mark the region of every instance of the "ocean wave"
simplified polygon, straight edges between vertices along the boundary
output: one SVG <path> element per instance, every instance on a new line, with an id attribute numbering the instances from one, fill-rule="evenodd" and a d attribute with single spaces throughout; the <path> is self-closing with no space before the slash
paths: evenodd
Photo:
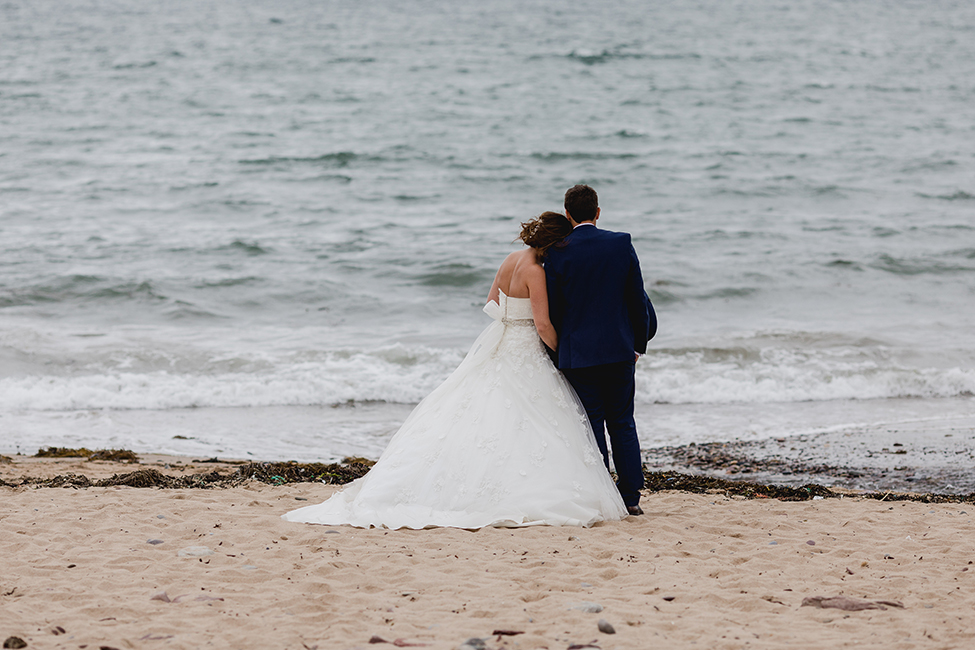
<path id="1" fill-rule="evenodd" d="M 347 151 L 343 151 L 315 156 L 273 156 L 257 159 L 240 159 L 240 164 L 260 166 L 266 166 L 295 163 L 311 164 L 332 167 L 343 168 L 358 160 L 367 159 L 377 160 L 376 158 L 362 155 Z"/>
<path id="2" fill-rule="evenodd" d="M 975 369 L 956 367 L 914 367 L 898 361 L 896 352 L 881 342 L 869 339 L 855 339 L 835 335 L 783 332 L 761 334 L 743 339 L 736 345 L 716 347 L 657 350 L 650 353 L 637 365 L 638 399 L 648 403 L 700 404 L 790 402 L 908 398 L 960 397 L 975 395 Z"/>
<path id="3" fill-rule="evenodd" d="M 232 251 L 245 253 L 247 255 L 252 256 L 269 254 L 270 250 L 265 248 L 254 242 L 249 243 L 241 240 L 234 240 L 233 242 L 225 246 L 218 247 L 216 250 L 221 251 Z"/>
<path id="4" fill-rule="evenodd" d="M 424 285 L 436 287 L 446 286 L 453 287 L 469 287 L 487 281 L 491 275 L 486 272 L 478 269 L 468 264 L 460 264 L 454 263 L 437 265 L 431 272 L 421 274 L 418 279 Z"/>
<path id="5" fill-rule="evenodd" d="M 31 287 L 17 288 L 6 292 L 0 287 L 0 308 L 25 306 L 76 300 L 82 298 L 86 300 L 108 301 L 129 300 L 139 302 L 147 300 L 155 302 L 167 301 L 167 297 L 161 294 L 156 286 L 150 281 L 111 282 L 106 278 L 94 275 L 76 274 L 46 281 Z"/>
<path id="6" fill-rule="evenodd" d="M 373 401 L 406 404 L 418 403 L 448 376 L 461 360 L 465 351 L 398 344 L 369 350 L 345 349 L 301 353 L 225 356 L 171 352 L 133 358 L 107 348 L 102 357 L 85 360 L 77 354 L 67 361 L 60 374 L 23 374 L 0 379 L 0 410 L 62 411 L 92 409 L 164 409 L 206 407 L 322 406 Z M 807 341 L 803 348 L 744 345 L 723 347 L 653 350 L 637 365 L 637 403 L 692 404 L 762 403 L 911 398 L 963 397 L 975 395 L 975 370 L 960 368 L 914 368 L 896 363 L 882 347 L 865 340 L 831 348 L 827 340 Z"/>
<path id="7" fill-rule="evenodd" d="M 586 152 L 538 152 L 531 154 L 531 158 L 548 162 L 558 162 L 580 160 L 593 160 L 597 161 L 634 159 L 638 157 L 636 154 L 628 153 Z"/>
<path id="8" fill-rule="evenodd" d="M 907 276 L 926 275 L 943 275 L 975 271 L 975 266 L 969 264 L 949 263 L 940 259 L 908 258 L 896 257 L 886 254 L 882 254 L 868 266 L 897 275 Z M 961 251 L 954 251 L 946 253 L 946 257 L 960 257 L 964 259 L 973 259 L 970 253 L 971 249 L 965 249 Z"/>
<path id="9" fill-rule="evenodd" d="M 975 200 L 975 194 L 959 190 L 951 194 L 934 195 L 922 193 L 915 193 L 919 197 L 929 199 L 934 199 L 948 201 L 962 201 Z"/>
<path id="10" fill-rule="evenodd" d="M 698 60 L 702 58 L 700 54 L 692 52 L 678 52 L 656 53 L 634 52 L 623 49 L 604 50 L 599 52 L 571 51 L 566 57 L 580 62 L 586 65 L 593 65 L 607 63 L 614 60 L 627 60 L 625 59 L 658 61 L 681 60 Z"/>
<path id="11" fill-rule="evenodd" d="M 0 410 L 58 411 L 92 409 L 156 409 L 301 405 L 331 405 L 367 401 L 414 403 L 419 401 L 443 380 L 462 358 L 460 351 L 394 345 L 370 351 L 338 350 L 319 355 L 289 356 L 270 363 L 259 359 L 231 358 L 216 363 L 174 358 L 167 360 L 173 370 L 130 371 L 123 355 L 99 360 L 112 366 L 97 373 L 97 362 L 68 376 L 35 375 L 0 378 Z M 221 368 L 216 372 L 204 372 L 208 368 Z M 166 359 L 159 359 L 155 366 L 163 365 Z"/>

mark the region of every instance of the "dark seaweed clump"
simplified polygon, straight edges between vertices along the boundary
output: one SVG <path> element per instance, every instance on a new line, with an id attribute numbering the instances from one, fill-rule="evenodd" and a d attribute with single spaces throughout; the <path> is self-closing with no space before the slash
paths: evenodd
<path id="1" fill-rule="evenodd" d="M 25 486 L 44 487 L 66 487 L 79 488 L 124 486 L 140 488 L 221 488 L 236 487 L 251 479 L 274 485 L 307 482 L 320 482 L 331 485 L 345 484 L 365 475 L 374 462 L 363 458 L 346 458 L 340 463 L 325 464 L 288 462 L 268 463 L 245 463 L 229 473 L 213 472 L 180 476 L 169 476 L 153 468 L 146 468 L 96 481 L 80 474 L 59 475 L 49 479 L 25 477 L 18 483 L 10 483 L 0 480 L 0 485 L 11 487 Z"/>
<path id="2" fill-rule="evenodd" d="M 239 467 L 236 473 L 244 479 L 255 479 L 265 483 L 274 484 L 309 482 L 321 482 L 331 485 L 346 484 L 365 475 L 376 462 L 361 458 L 348 457 L 339 464 L 305 463 L 290 462 L 268 463 L 252 463 Z"/>
<path id="3" fill-rule="evenodd" d="M 170 476 L 150 467 L 96 481 L 80 474 L 59 475 L 49 479 L 25 477 L 15 484 L 0 480 L 0 486 L 67 487 L 78 488 L 124 486 L 139 488 L 233 488 L 251 479 L 273 485 L 313 482 L 319 482 L 330 485 L 343 485 L 364 476 L 376 462 L 364 458 L 348 457 L 337 463 L 260 462 L 242 463 L 232 472 L 223 473 L 219 471 L 181 476 Z M 719 494 L 749 498 L 768 498 L 789 501 L 806 501 L 815 497 L 830 498 L 848 496 L 886 501 L 912 501 L 926 503 L 975 503 L 975 493 L 967 495 L 923 494 L 884 492 L 862 493 L 838 493 L 820 484 L 809 484 L 799 487 L 782 486 L 744 481 L 734 481 L 703 475 L 691 475 L 674 471 L 656 472 L 644 468 L 645 489 L 650 492 L 673 490 L 702 494 Z M 90 458 L 104 452 L 50 448 L 37 456 L 57 457 L 82 456 L 79 451 L 87 451 Z M 107 454 L 119 454 L 131 463 L 127 454 L 136 455 L 125 450 L 102 450 Z"/>
<path id="4" fill-rule="evenodd" d="M 40 449 L 33 457 L 45 458 L 90 457 L 94 452 L 86 448 L 49 447 L 45 449 Z"/>
<path id="5" fill-rule="evenodd" d="M 86 448 L 79 448 L 47 447 L 49 448 L 39 450 L 33 457 L 48 458 L 58 458 L 83 457 L 90 461 L 105 461 L 135 463 L 139 463 L 139 458 L 133 451 L 121 449 L 101 450 L 90 450 Z"/>
<path id="6" fill-rule="evenodd" d="M 839 493 L 819 484 L 809 484 L 799 487 L 792 487 L 743 481 L 732 481 L 704 475 L 690 475 L 673 471 L 661 472 L 652 472 L 644 468 L 645 490 L 652 492 L 667 490 L 675 490 L 703 494 L 720 494 L 750 498 L 772 498 L 785 501 L 803 501 L 819 497 L 828 498 L 851 497 L 889 501 L 911 501 L 925 503 L 975 503 L 975 493 L 963 495 L 928 493 L 924 494 L 887 492 Z"/>
<path id="7" fill-rule="evenodd" d="M 88 457 L 88 461 L 111 461 L 116 462 L 139 463 L 139 457 L 133 452 L 129 450 L 98 450 Z"/>
<path id="8" fill-rule="evenodd" d="M 740 481 L 733 481 L 702 475 L 690 475 L 673 471 L 661 472 L 652 472 L 644 469 L 645 489 L 654 492 L 665 490 L 676 490 L 694 493 L 716 493 L 741 496 L 748 498 L 773 498 L 781 500 L 796 501 L 809 500 L 816 496 L 827 497 L 839 496 L 826 487 L 816 484 L 808 484 L 797 488 Z"/>

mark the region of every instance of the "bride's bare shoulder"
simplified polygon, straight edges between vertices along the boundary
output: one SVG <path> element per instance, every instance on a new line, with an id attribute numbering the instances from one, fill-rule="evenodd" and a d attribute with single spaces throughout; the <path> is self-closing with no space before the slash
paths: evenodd
<path id="1" fill-rule="evenodd" d="M 515 268 L 524 266 L 526 262 L 530 263 L 534 262 L 535 255 L 532 249 L 513 251 L 512 253 L 508 254 L 500 266 L 500 270 L 514 270 Z"/>

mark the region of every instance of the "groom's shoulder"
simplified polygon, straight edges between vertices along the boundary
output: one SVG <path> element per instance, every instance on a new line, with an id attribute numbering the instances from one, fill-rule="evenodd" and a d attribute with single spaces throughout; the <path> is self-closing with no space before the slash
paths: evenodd
<path id="1" fill-rule="evenodd" d="M 619 244 L 631 244 L 631 237 L 630 233 L 600 229 L 599 230 L 599 236 L 606 241 L 610 241 Z"/>

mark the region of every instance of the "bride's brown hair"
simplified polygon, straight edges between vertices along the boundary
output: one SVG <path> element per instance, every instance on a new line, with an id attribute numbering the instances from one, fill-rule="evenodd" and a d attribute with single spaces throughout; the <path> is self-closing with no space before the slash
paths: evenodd
<path id="1" fill-rule="evenodd" d="M 572 230 L 572 226 L 565 216 L 556 212 L 546 211 L 530 221 L 521 224 L 522 228 L 519 238 L 526 244 L 535 249 L 539 260 L 545 256 L 549 248 L 563 240 Z"/>

